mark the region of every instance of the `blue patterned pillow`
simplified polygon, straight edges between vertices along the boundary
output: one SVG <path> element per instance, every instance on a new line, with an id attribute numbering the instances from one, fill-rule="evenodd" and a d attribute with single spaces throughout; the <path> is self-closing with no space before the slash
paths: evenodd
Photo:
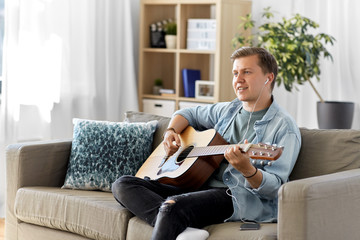
<path id="1" fill-rule="evenodd" d="M 63 188 L 94 190 L 111 191 L 111 184 L 119 177 L 123 175 L 135 175 L 137 171 L 151 153 L 153 137 L 157 125 L 157 121 L 152 121 L 144 123 L 113 122 L 73 119 L 74 128 L 70 159 Z"/>

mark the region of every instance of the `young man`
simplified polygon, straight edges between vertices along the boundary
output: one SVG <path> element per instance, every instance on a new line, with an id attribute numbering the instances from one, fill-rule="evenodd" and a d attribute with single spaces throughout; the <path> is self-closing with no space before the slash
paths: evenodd
<path id="1" fill-rule="evenodd" d="M 262 143 L 276 144 L 284 147 L 282 154 L 271 166 L 264 166 L 258 163 L 252 164 L 248 154 L 241 151 L 239 147 L 229 147 L 224 154 L 225 160 L 221 163 L 220 167 L 200 190 L 188 193 L 184 193 L 182 189 L 173 186 L 162 184 L 156 181 L 140 179 L 132 176 L 123 176 L 114 183 L 112 188 L 115 199 L 136 215 L 154 227 L 152 239 L 174 239 L 187 233 L 186 229 L 201 228 L 207 225 L 228 221 L 244 221 L 275 222 L 277 218 L 277 192 L 281 185 L 287 181 L 295 163 L 301 146 L 301 138 L 299 130 L 294 121 L 284 110 L 280 108 L 272 96 L 272 92 L 278 69 L 276 61 L 272 55 L 264 49 L 244 47 L 237 50 L 232 54 L 231 59 L 233 63 L 233 79 L 232 84 L 237 98 L 231 102 L 224 102 L 202 107 L 189 108 L 180 110 L 174 114 L 164 135 L 164 146 L 168 155 L 174 154 L 180 146 L 179 134 L 189 125 L 200 131 L 213 128 L 226 140 L 230 143 Z"/>

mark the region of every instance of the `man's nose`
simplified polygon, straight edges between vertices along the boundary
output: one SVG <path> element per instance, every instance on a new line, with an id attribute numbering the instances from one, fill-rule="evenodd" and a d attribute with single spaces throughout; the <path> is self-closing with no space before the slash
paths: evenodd
<path id="1" fill-rule="evenodd" d="M 235 81 L 238 82 L 244 82 L 244 79 L 242 74 L 238 74 L 235 78 Z"/>

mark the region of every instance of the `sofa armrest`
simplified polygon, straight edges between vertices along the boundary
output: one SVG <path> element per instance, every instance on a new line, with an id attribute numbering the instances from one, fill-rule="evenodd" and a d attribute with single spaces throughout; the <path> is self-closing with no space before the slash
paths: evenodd
<path id="1" fill-rule="evenodd" d="M 278 230 L 278 235 L 279 239 L 297 239 L 301 240 L 318 239 L 354 239 L 360 237 L 360 228 L 358 227 L 360 220 L 360 168 L 351 170 L 293 181 L 285 184 L 279 189 Z"/>
<path id="2" fill-rule="evenodd" d="M 54 141 L 39 142 L 25 143 L 9 145 L 6 150 L 7 176 L 7 185 L 17 188 L 28 186 L 50 186 L 54 187 L 63 185 L 65 177 L 71 149 L 71 140 L 52 140 Z"/>
<path id="3" fill-rule="evenodd" d="M 29 186 L 46 186 L 59 187 L 63 185 L 67 169 L 67 167 L 71 150 L 71 140 L 52 140 L 54 141 L 24 143 L 9 145 L 6 150 L 6 175 L 7 179 L 6 210 L 6 233 L 7 239 L 17 239 L 17 220 L 14 214 L 14 203 L 17 190 L 22 187 Z"/>

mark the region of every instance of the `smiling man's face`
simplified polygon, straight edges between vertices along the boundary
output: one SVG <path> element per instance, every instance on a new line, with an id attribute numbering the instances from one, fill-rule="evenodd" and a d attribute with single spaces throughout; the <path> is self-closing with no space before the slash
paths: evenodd
<path id="1" fill-rule="evenodd" d="M 239 100 L 244 102 L 244 106 L 247 111 L 251 111 L 257 100 L 259 97 L 259 108 L 262 102 L 270 97 L 271 98 L 270 88 L 270 84 L 266 84 L 267 79 L 272 77 L 270 73 L 264 73 L 258 63 L 259 60 L 257 55 L 250 55 L 252 56 L 241 57 L 234 60 L 233 67 L 233 87 L 236 95 Z M 260 98 L 260 94 L 266 96 Z"/>

